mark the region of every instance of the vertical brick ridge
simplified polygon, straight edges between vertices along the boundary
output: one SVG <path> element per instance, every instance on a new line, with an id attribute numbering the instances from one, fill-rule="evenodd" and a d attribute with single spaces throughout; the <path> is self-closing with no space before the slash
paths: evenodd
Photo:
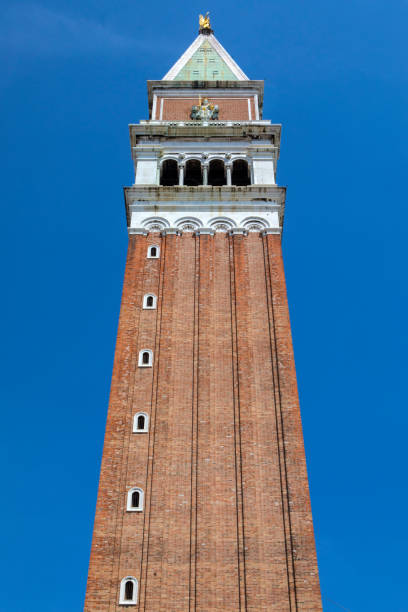
<path id="1" fill-rule="evenodd" d="M 189 612 L 196 611 L 196 566 L 197 544 L 197 484 L 198 454 L 197 450 L 198 438 L 198 370 L 199 366 L 198 362 L 199 350 L 199 297 L 200 275 L 200 236 L 195 234 L 194 241 L 194 255 L 195 259 L 194 282 L 194 320 L 193 327 L 194 331 L 193 344 L 193 384 L 192 407 L 191 461 L 191 488 L 190 511 L 190 567 L 189 590 Z"/>
<path id="2" fill-rule="evenodd" d="M 195 606 L 197 610 L 204 610 L 208 607 L 207 602 L 208 592 L 212 589 L 214 584 L 208 562 L 208 547 L 211 539 L 213 526 L 208 520 L 208 509 L 210 490 L 210 475 L 206 453 L 208 449 L 209 429 L 209 419 L 208 414 L 210 399 L 211 373 L 211 366 L 209 357 L 210 347 L 211 310 L 210 306 L 212 295 L 212 280 L 214 272 L 213 241 L 212 235 L 199 235 L 200 261 L 198 293 L 198 321 L 199 325 L 198 336 L 198 384 L 197 407 L 196 478 L 196 540 L 195 544 L 196 586 L 196 597 Z"/>
<path id="3" fill-rule="evenodd" d="M 125 453 L 125 446 L 123 442 L 126 438 L 127 430 L 127 416 L 130 394 L 130 381 L 137 357 L 135 345 L 133 340 L 137 315 L 137 296 L 140 291 L 140 279 L 143 275 L 143 266 L 140 266 L 140 259 L 145 242 L 143 238 L 133 237 L 129 241 L 123 288 L 112 379 L 98 494 L 92 548 L 89 569 L 87 590 L 84 611 L 92 610 L 93 605 L 104 605 L 108 611 L 116 588 L 114 573 L 117 557 L 115 551 L 120 549 L 117 527 L 120 515 L 123 510 L 123 500 L 121 478 Z"/>
<path id="4" fill-rule="evenodd" d="M 288 516 L 296 602 L 296 612 L 320 612 L 322 608 L 309 491 L 298 394 L 285 279 L 283 265 L 280 236 L 269 234 L 266 238 L 272 319 L 277 369 L 276 367 L 279 396 L 281 437 L 283 442 L 283 453 L 287 484 Z"/>
<path id="5" fill-rule="evenodd" d="M 264 270 L 266 286 L 268 319 L 269 323 L 270 352 L 271 356 L 272 371 L 274 383 L 274 412 L 276 427 L 276 442 L 278 450 L 279 470 L 281 489 L 282 514 L 285 545 L 288 588 L 288 594 L 290 610 L 297 610 L 296 597 L 296 587 L 294 570 L 293 549 L 291 533 L 290 516 L 287 481 L 286 463 L 284 443 L 282 413 L 281 412 L 279 378 L 278 366 L 277 362 L 278 356 L 275 333 L 272 293 L 271 278 L 268 253 L 268 245 L 266 237 L 263 237 L 264 263 Z"/>
<path id="6" fill-rule="evenodd" d="M 239 357 L 237 335 L 237 310 L 234 242 L 243 238 L 237 236 L 229 236 L 230 295 L 231 305 L 230 304 L 231 316 L 231 338 L 232 366 L 234 406 L 234 437 L 236 492 L 237 535 L 238 549 L 239 601 L 239 610 L 247 610 L 246 579 L 245 540 L 244 521 L 244 512 L 243 489 L 242 466 L 241 431 L 240 414 L 240 400 L 239 377 Z"/>
<path id="7" fill-rule="evenodd" d="M 156 430 L 157 395 L 160 355 L 160 345 L 163 305 L 164 283 L 165 278 L 166 258 L 167 237 L 161 240 L 160 251 L 160 272 L 159 289 L 157 297 L 157 307 L 156 330 L 154 344 L 154 368 L 152 384 L 151 403 L 151 409 L 149 427 L 149 439 L 147 463 L 144 515 L 142 550 L 140 570 L 139 591 L 139 602 L 138 606 L 139 610 L 145 610 L 147 579 L 149 538 L 150 530 L 150 517 L 152 484 L 154 461 L 154 449 Z"/>

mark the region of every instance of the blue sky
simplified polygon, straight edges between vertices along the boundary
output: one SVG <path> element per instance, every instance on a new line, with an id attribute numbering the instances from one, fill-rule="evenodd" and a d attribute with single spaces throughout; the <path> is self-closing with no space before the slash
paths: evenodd
<path id="1" fill-rule="evenodd" d="M 0 508 L 3 589 L 0 599 L 0 611 L 70 612 L 82 610 L 127 241 L 122 186 L 133 182 L 127 125 L 147 117 L 146 80 L 161 78 L 196 36 L 198 12 L 211 11 L 215 34 L 250 78 L 265 79 L 264 117 L 283 125 L 278 182 L 288 188 L 283 242 L 324 608 L 328 612 L 344 609 L 354 612 L 408 612 L 406 585 L 406 426 L 403 303 L 406 298 L 405 195 L 407 112 L 408 96 L 406 30 L 408 2 L 312 0 L 188 3 L 87 0 L 2 1 L 0 12 L 0 49 L 3 59 L 0 83 L 2 240 L 1 249 L 3 297 L 1 301 L 2 367 L 2 405 L 1 452 L 3 503 Z"/>

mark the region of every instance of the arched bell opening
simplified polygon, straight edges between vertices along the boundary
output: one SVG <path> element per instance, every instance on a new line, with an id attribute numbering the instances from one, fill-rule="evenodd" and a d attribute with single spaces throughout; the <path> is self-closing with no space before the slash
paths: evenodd
<path id="1" fill-rule="evenodd" d="M 239 186 L 246 186 L 251 184 L 249 166 L 246 160 L 239 159 L 234 161 L 233 165 L 232 174 L 232 185 Z"/>
<path id="2" fill-rule="evenodd" d="M 161 169 L 160 184 L 163 186 L 173 186 L 179 184 L 179 177 L 178 164 L 176 160 L 172 159 L 168 159 L 163 161 L 161 165 Z"/>
<path id="3" fill-rule="evenodd" d="M 184 181 L 184 185 L 189 186 L 197 186 L 203 184 L 202 169 L 200 160 L 192 159 L 186 162 L 185 171 Z"/>
<path id="4" fill-rule="evenodd" d="M 219 186 L 226 185 L 227 181 L 226 180 L 226 176 L 225 165 L 223 161 L 218 159 L 210 161 L 209 168 L 208 181 L 208 185 L 215 186 Z"/>

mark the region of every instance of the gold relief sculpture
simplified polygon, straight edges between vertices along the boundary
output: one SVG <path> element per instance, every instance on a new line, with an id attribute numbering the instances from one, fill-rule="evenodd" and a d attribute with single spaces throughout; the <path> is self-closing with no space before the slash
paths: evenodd
<path id="1" fill-rule="evenodd" d="M 190 118 L 194 120 L 199 120 L 203 121 L 212 120 L 218 120 L 219 116 L 219 107 L 210 102 L 206 97 L 201 102 L 201 96 L 199 96 L 199 101 L 198 105 L 194 105 L 191 110 Z"/>
<path id="2" fill-rule="evenodd" d="M 208 11 L 204 17 L 201 13 L 199 16 L 199 21 L 200 29 L 211 29 L 210 21 L 209 17 L 209 13 Z"/>

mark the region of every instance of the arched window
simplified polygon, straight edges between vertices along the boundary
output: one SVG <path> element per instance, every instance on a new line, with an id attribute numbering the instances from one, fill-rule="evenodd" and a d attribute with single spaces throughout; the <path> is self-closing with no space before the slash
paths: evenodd
<path id="1" fill-rule="evenodd" d="M 232 185 L 241 186 L 246 186 L 251 184 L 249 166 L 247 160 L 238 159 L 233 162 L 232 177 Z"/>
<path id="2" fill-rule="evenodd" d="M 176 160 L 172 159 L 165 159 L 161 165 L 161 171 L 160 184 L 163 186 L 173 186 L 179 184 L 179 177 L 178 164 Z"/>
<path id="3" fill-rule="evenodd" d="M 120 587 L 119 605 L 137 605 L 138 601 L 138 580 L 132 576 L 128 576 L 122 579 Z"/>
<path id="4" fill-rule="evenodd" d="M 156 309 L 157 305 L 157 299 L 155 295 L 153 294 L 145 294 L 143 300 L 143 309 Z"/>
<path id="5" fill-rule="evenodd" d="M 152 367 L 153 363 L 153 352 L 148 349 L 144 349 L 139 352 L 139 361 L 138 363 L 139 367 Z"/>
<path id="6" fill-rule="evenodd" d="M 160 249 L 159 246 L 155 245 L 150 245 L 148 248 L 147 258 L 159 258 L 160 253 Z"/>
<path id="7" fill-rule="evenodd" d="M 203 184 L 202 170 L 200 160 L 191 159 L 186 162 L 185 168 L 184 185 L 189 186 L 197 186 Z"/>
<path id="8" fill-rule="evenodd" d="M 140 412 L 141 413 L 137 413 L 134 417 L 133 424 L 133 432 L 136 433 L 146 433 L 148 432 L 148 428 L 149 420 L 148 416 L 146 413 Z"/>
<path id="9" fill-rule="evenodd" d="M 219 186 L 226 185 L 226 175 L 224 161 L 217 159 L 210 161 L 209 168 L 208 181 L 208 185 L 215 186 Z"/>
<path id="10" fill-rule="evenodd" d="M 134 487 L 128 491 L 127 498 L 127 511 L 132 512 L 139 512 L 143 511 L 144 501 L 144 493 L 142 489 L 137 487 Z"/>

